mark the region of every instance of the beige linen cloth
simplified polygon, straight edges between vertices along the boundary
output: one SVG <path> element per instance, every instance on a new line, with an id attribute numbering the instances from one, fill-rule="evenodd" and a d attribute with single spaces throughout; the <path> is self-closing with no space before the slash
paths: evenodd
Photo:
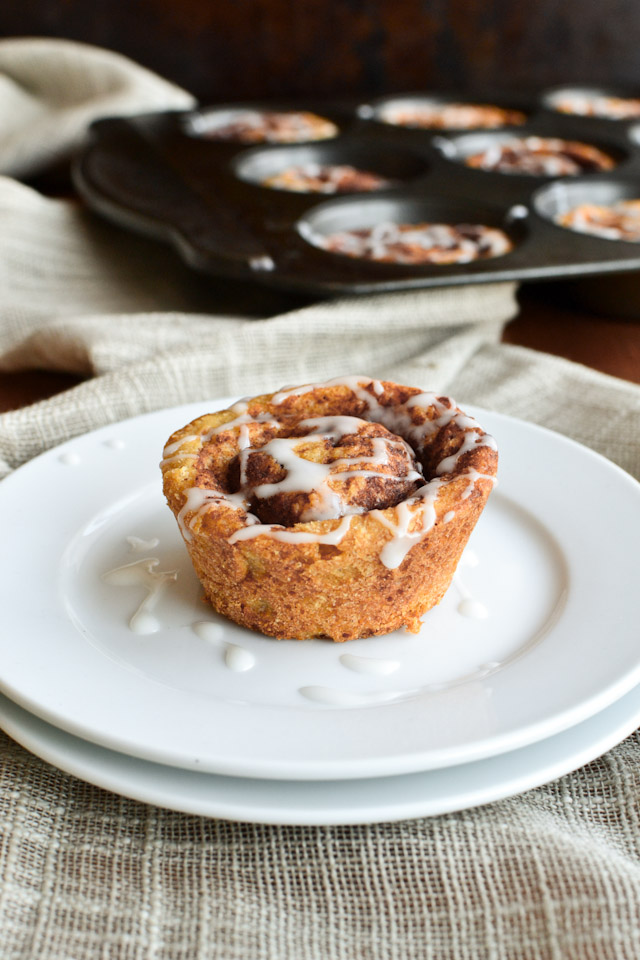
<path id="1" fill-rule="evenodd" d="M 335 828 L 270 827 L 213 821 L 158 809 L 107 793 L 51 768 L 0 733 L 0 960 L 409 960 L 636 960 L 640 955 L 640 740 L 636 735 L 588 767 L 520 797 L 462 813 L 398 824 Z M 515 312 L 514 289 L 507 285 L 357 298 L 301 306 L 281 295 L 193 275 L 168 249 L 100 222 L 73 203 L 47 199 L 9 177 L 0 178 L 0 370 L 43 367 L 85 374 L 89 379 L 63 395 L 0 417 L 0 461 L 4 474 L 48 447 L 103 424 L 161 407 L 230 394 L 241 394 L 354 372 L 390 377 L 544 424 L 588 445 L 640 476 L 640 392 L 637 387 L 552 357 L 499 343 L 501 328 Z M 189 106 L 191 97 L 113 53 L 59 41 L 25 40 L 0 42 L 0 170 L 15 177 L 33 173 L 77 144 L 89 118 L 106 112 Z M 541 474 L 553 474 L 553 463 L 540 463 Z"/>

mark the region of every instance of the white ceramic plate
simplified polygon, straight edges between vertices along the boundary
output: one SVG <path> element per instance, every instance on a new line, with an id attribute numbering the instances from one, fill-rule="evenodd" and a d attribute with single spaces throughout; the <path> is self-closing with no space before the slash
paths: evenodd
<path id="1" fill-rule="evenodd" d="M 403 633 L 348 643 L 275 641 L 223 622 L 204 604 L 174 519 L 163 500 L 157 463 L 167 436 L 194 416 L 230 400 L 152 413 L 78 438 L 27 464 L 0 485 L 0 521 L 5 556 L 12 559 L 1 580 L 3 624 L 0 640 L 0 690 L 21 706 L 64 730 L 111 749 L 164 764 L 230 775 L 292 780 L 379 777 L 460 764 L 518 748 L 569 728 L 610 705 L 640 682 L 639 597 L 635 582 L 640 531 L 640 485 L 611 463 L 558 435 L 504 416 L 476 411 L 481 423 L 497 437 L 501 452 L 500 483 L 475 531 L 458 581 L 438 608 L 428 614 L 419 637 Z M 134 634 L 128 623 L 147 591 L 141 586 L 118 586 L 101 579 L 108 570 L 146 557 L 157 558 L 159 571 L 178 570 L 177 581 L 167 583 L 156 609 L 139 618 L 139 628 L 160 627 L 156 633 Z M 463 617 L 457 608 L 466 597 L 486 607 L 486 620 Z"/>
<path id="2" fill-rule="evenodd" d="M 93 784 L 137 800 L 188 813 L 230 820 L 271 824 L 346 825 L 394 821 L 448 813 L 504 799 L 549 782 L 597 758 L 631 734 L 640 725 L 640 686 L 611 706 L 570 729 L 538 743 L 496 757 L 432 771 L 373 779 L 314 782 L 245 779 L 197 772 L 156 764 L 110 751 L 70 735 L 42 721 L 0 695 L 0 727 L 30 751 L 63 770 Z"/>

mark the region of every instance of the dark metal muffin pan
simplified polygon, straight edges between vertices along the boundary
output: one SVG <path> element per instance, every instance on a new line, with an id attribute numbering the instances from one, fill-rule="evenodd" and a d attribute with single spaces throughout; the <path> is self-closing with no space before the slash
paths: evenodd
<path id="1" fill-rule="evenodd" d="M 548 93 L 529 99 L 445 97 L 415 94 L 386 100 L 460 101 L 498 104 L 525 112 L 527 123 L 497 130 L 451 131 L 396 127 L 379 121 L 376 112 L 381 103 L 251 103 L 101 120 L 92 125 L 87 143 L 75 162 L 74 175 L 79 193 L 93 209 L 123 226 L 169 241 L 190 266 L 218 275 L 245 278 L 302 293 L 331 295 L 497 281 L 547 279 L 640 270 L 640 244 L 602 239 L 558 226 L 552 218 L 578 203 L 640 196 L 640 122 L 565 115 L 548 108 Z M 513 249 L 503 256 L 450 265 L 404 265 L 356 259 L 324 250 L 311 241 L 332 231 L 368 226 L 389 219 L 405 222 L 477 223 L 500 227 L 512 238 Z M 552 178 L 479 170 L 465 166 L 464 157 L 492 140 L 533 135 L 578 140 L 607 150 L 617 162 L 615 169 L 579 177 Z M 248 145 L 206 139 L 207 117 L 214 111 L 240 108 L 309 110 L 333 121 L 340 131 L 335 138 L 299 144 Z M 383 191 L 332 196 L 262 187 L 260 181 L 289 165 L 311 162 L 351 164 L 394 180 L 394 186 Z"/>

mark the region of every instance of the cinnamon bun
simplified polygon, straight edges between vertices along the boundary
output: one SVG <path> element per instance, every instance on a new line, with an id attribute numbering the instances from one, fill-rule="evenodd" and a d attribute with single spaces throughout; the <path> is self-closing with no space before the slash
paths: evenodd
<path id="1" fill-rule="evenodd" d="M 388 222 L 378 224 L 374 227 L 340 231 L 326 236 L 314 236 L 312 242 L 330 252 L 380 262 L 414 265 L 427 264 L 443 265 L 457 263 L 463 263 L 504 255 L 512 249 L 511 241 L 505 232 L 497 228 L 478 224 L 460 224 L 428 223 L 400 224 Z"/>
<path id="2" fill-rule="evenodd" d="M 510 174 L 521 174 L 539 176 L 568 176 L 611 169 L 615 166 L 615 161 L 611 156 L 593 145 L 556 138 L 547 138 L 535 136 L 530 136 L 493 144 L 487 149 L 467 157 L 465 162 L 468 166 L 479 169 Z"/>
<path id="3" fill-rule="evenodd" d="M 393 125 L 424 129 L 493 129 L 513 125 L 520 125 L 526 122 L 527 116 L 521 111 L 489 104 L 420 102 L 391 103 L 380 108 L 376 117 L 382 122 Z"/>
<path id="4" fill-rule="evenodd" d="M 289 167 L 271 176 L 262 182 L 262 186 L 294 192 L 334 194 L 352 192 L 371 192 L 393 186 L 395 182 L 370 171 L 362 170 L 346 164 L 339 165 L 308 163 L 304 165 Z"/>
<path id="5" fill-rule="evenodd" d="M 219 613 L 246 627 L 274 637 L 300 639 L 323 637 L 338 641 L 388 633 L 404 625 L 414 633 L 420 629 L 422 615 L 441 600 L 450 583 L 461 553 L 490 493 L 497 470 L 497 446 L 473 418 L 463 413 L 451 399 L 387 381 L 353 376 L 242 400 L 228 409 L 200 417 L 170 436 L 161 465 L 165 492 L 209 601 Z"/>
<path id="6" fill-rule="evenodd" d="M 559 225 L 578 232 L 590 234 L 605 239 L 632 242 L 640 242 L 640 199 L 630 199 L 619 201 L 610 205 L 604 205 L 589 203 L 583 203 L 556 217 L 556 221 Z"/>
<path id="7" fill-rule="evenodd" d="M 216 141 L 238 142 L 247 144 L 268 143 L 280 143 L 285 144 L 321 140 L 335 137 L 339 132 L 337 126 L 328 119 L 307 111 L 272 111 L 253 109 L 222 110 L 201 118 L 198 124 L 198 131 L 203 138 Z"/>
<path id="8" fill-rule="evenodd" d="M 640 117 L 640 98 L 624 97 L 578 91 L 566 91 L 565 93 L 554 96 L 550 101 L 553 109 L 561 113 L 617 120 L 626 120 Z"/>

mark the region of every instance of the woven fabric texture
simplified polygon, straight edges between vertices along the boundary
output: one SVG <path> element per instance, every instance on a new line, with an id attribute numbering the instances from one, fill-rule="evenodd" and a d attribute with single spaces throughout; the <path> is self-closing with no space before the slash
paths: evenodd
<path id="1" fill-rule="evenodd" d="M 479 809 L 413 822 L 337 828 L 271 827 L 213 821 L 147 806 L 100 790 L 50 767 L 0 733 L 0 960 L 434 960 L 636 960 L 640 955 L 640 739 L 637 734 L 589 766 L 525 795 Z M 502 326 L 516 311 L 514 287 L 501 285 L 357 298 L 310 304 L 191 274 L 169 250 L 96 221 L 75 204 L 45 198 L 6 176 L 0 180 L 0 371 L 39 367 L 81 373 L 86 381 L 56 398 L 0 416 L 0 470 L 5 474 L 54 444 L 106 423 L 174 404 L 262 390 L 355 372 L 396 379 L 546 425 L 595 449 L 640 478 L 640 389 L 554 357 L 499 343 Z M 0 42 L 0 170 L 11 176 L 31 171 L 72 148 L 89 118 L 108 111 L 188 106 L 189 96 L 116 55 L 64 42 L 23 40 Z M 105 75 L 118 78 L 118 99 L 105 98 Z"/>

